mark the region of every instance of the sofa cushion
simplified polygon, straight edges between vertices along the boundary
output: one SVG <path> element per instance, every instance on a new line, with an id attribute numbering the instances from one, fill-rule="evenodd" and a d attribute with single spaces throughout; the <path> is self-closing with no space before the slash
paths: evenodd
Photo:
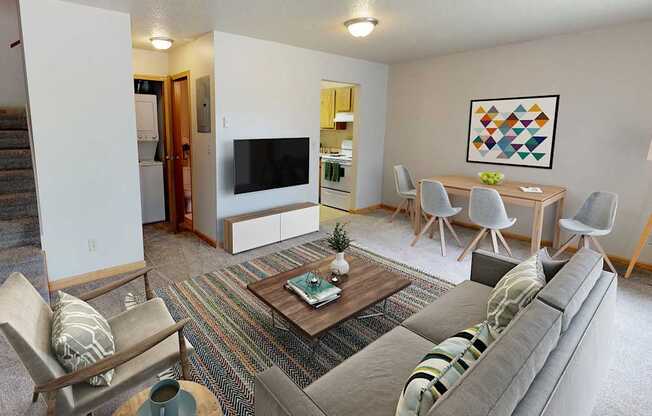
<path id="1" fill-rule="evenodd" d="M 401 392 L 395 416 L 412 416 L 425 415 L 435 402 L 451 387 L 459 380 L 464 372 L 479 359 L 481 355 L 493 341 L 486 321 L 461 332 L 433 347 L 431 351 L 419 362 Z"/>
<path id="2" fill-rule="evenodd" d="M 402 325 L 406 328 L 418 334 L 434 343 L 439 343 L 464 329 L 486 320 L 486 307 L 491 287 L 472 281 L 466 281 L 452 289 L 422 310 L 404 321 Z"/>
<path id="3" fill-rule="evenodd" d="M 359 415 L 394 416 L 398 399 L 398 395 L 407 380 L 424 353 L 433 347 L 433 343 L 413 333 L 407 329 L 399 326 L 384 335 L 314 382 L 303 391 L 328 415 Z"/>
<path id="4" fill-rule="evenodd" d="M 69 294 L 59 291 L 53 309 L 51 334 L 53 351 L 61 365 L 70 373 L 87 367 L 115 353 L 115 343 L 111 328 L 106 319 L 89 304 Z M 91 378 L 87 382 L 94 386 L 109 386 L 116 370 L 112 369 Z"/>
<path id="5" fill-rule="evenodd" d="M 510 324 L 483 354 L 480 360 L 464 374 L 457 384 L 438 400 L 427 415 L 432 416 L 499 416 L 510 415 L 527 391 L 534 378 L 544 365 L 550 353 L 556 346 L 560 336 L 561 324 L 561 312 L 535 299 L 513 319 Z"/>
<path id="6" fill-rule="evenodd" d="M 603 263 L 603 259 L 600 254 L 587 248 L 581 248 L 544 288 L 538 293 L 537 297 L 549 305 L 563 311 L 562 331 L 566 331 L 575 315 L 578 311 L 598 279 L 602 273 Z"/>
<path id="7" fill-rule="evenodd" d="M 492 331 L 497 334 L 503 331 L 517 314 L 521 310 L 528 305 L 545 284 L 545 277 L 541 263 L 538 255 L 534 255 L 519 264 L 504 275 L 491 292 L 489 298 L 487 308 L 487 319 Z"/>

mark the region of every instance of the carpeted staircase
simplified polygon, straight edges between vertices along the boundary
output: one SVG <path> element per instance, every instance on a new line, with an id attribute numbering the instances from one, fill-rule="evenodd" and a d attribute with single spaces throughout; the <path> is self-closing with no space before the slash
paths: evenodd
<path id="1" fill-rule="evenodd" d="M 14 271 L 23 273 L 48 302 L 49 300 L 48 281 L 45 266 L 44 255 L 41 249 L 35 183 L 25 110 L 19 109 L 0 109 L 0 284 Z"/>

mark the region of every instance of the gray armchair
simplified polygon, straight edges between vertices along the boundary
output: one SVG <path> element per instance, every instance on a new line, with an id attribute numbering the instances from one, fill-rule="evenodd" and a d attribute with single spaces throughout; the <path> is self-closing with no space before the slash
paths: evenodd
<path id="1" fill-rule="evenodd" d="M 80 297 L 83 301 L 93 299 L 140 277 L 144 276 L 147 301 L 108 320 L 115 339 L 116 353 L 86 368 L 67 374 L 51 352 L 50 328 L 53 312 L 23 275 L 15 272 L 0 287 L 0 328 L 30 374 L 35 384 L 33 401 L 37 400 L 40 393 L 45 394 L 49 416 L 60 415 L 84 415 L 96 409 L 111 398 L 148 380 L 155 375 L 181 361 L 183 379 L 188 377 L 188 355 L 193 347 L 184 338 L 182 332 L 189 319 L 175 323 L 161 298 L 154 298 L 147 279 L 147 272 L 151 269 L 144 269 L 123 279 L 88 293 Z M 115 367 L 115 375 L 110 386 L 96 387 L 86 384 L 86 379 Z"/>

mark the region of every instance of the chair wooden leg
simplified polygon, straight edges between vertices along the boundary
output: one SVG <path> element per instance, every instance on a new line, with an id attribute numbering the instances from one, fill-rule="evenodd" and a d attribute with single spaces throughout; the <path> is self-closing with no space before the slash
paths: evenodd
<path id="1" fill-rule="evenodd" d="M 410 246 L 414 246 L 417 243 L 421 236 L 425 234 L 435 221 L 435 217 L 432 217 L 426 224 L 421 231 L 413 240 Z"/>
<path id="2" fill-rule="evenodd" d="M 464 247 L 463 246 L 460 239 L 459 238 L 448 218 L 444 218 L 444 221 L 447 227 L 448 228 L 455 239 L 460 248 Z"/>
<path id="3" fill-rule="evenodd" d="M 591 248 L 590 241 L 590 240 L 589 236 L 583 235 L 583 243 L 582 247 L 590 249 Z"/>
<path id="4" fill-rule="evenodd" d="M 55 416 L 56 412 L 56 391 L 52 391 L 47 393 L 46 394 L 47 416 Z"/>
<path id="5" fill-rule="evenodd" d="M 514 257 L 513 256 L 512 252 L 506 240 L 500 231 L 501 230 L 495 230 L 496 233 L 499 238 L 500 241 L 504 247 L 510 257 Z"/>
<path id="6" fill-rule="evenodd" d="M 590 236 L 590 238 L 594 245 L 596 246 L 603 257 L 608 266 L 613 273 L 617 274 L 617 272 L 615 268 L 606 253 L 601 245 L 598 241 L 594 236 Z"/>
<path id="7" fill-rule="evenodd" d="M 567 249 L 571 244 L 577 235 L 578 234 L 573 234 L 554 254 L 552 257 L 553 259 L 557 257 Z M 581 238 L 580 236 L 580 241 L 578 241 L 578 246 L 579 248 L 581 242 Z"/>
<path id="8" fill-rule="evenodd" d="M 403 206 L 407 201 L 408 200 L 403 200 L 399 205 L 390 218 L 389 222 L 391 223 L 394 219 L 397 214 L 402 210 Z"/>
<path id="9" fill-rule="evenodd" d="M 471 251 L 485 235 L 487 230 L 486 228 L 482 228 L 479 232 L 474 239 L 472 239 L 460 255 L 457 260 L 461 261 L 465 258 L 469 251 Z"/>
<path id="10" fill-rule="evenodd" d="M 492 247 L 495 254 L 499 254 L 499 250 L 498 246 L 496 233 L 494 229 L 490 230 L 490 231 L 492 243 Z"/>
<path id="11" fill-rule="evenodd" d="M 182 378 L 185 380 L 189 380 L 189 366 L 187 350 L 185 340 L 183 334 L 183 329 L 178 332 L 179 343 L 179 347 L 180 361 L 182 373 Z"/>
<path id="12" fill-rule="evenodd" d="M 430 228 L 429 238 L 432 239 L 433 239 L 435 231 L 436 231 L 436 226 L 435 228 L 434 226 Z M 436 218 L 438 217 L 433 217 L 434 220 L 438 219 Z"/>
<path id="13" fill-rule="evenodd" d="M 35 389 L 33 393 L 32 400 L 33 403 L 36 403 L 37 402 L 39 397 L 39 393 Z"/>
<path id="14" fill-rule="evenodd" d="M 145 290 L 146 300 L 150 300 L 154 298 L 155 297 L 151 287 L 147 273 L 145 273 L 143 277 L 144 277 L 144 282 Z"/>
<path id="15" fill-rule="evenodd" d="M 440 217 L 438 220 L 439 225 L 439 229 L 441 246 L 441 250 L 442 256 L 446 257 L 446 245 L 444 227 L 444 222 L 443 218 Z"/>

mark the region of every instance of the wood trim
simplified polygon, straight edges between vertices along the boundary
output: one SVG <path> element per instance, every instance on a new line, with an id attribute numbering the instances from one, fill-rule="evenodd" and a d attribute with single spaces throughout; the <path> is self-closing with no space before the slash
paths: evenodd
<path id="1" fill-rule="evenodd" d="M 503 231 L 501 231 L 504 237 L 525 242 L 531 242 L 531 237 L 520 234 Z M 609 259 L 615 264 L 626 266 L 631 262 L 629 258 L 623 256 L 608 254 Z M 452 223 L 461 227 L 466 228 L 480 230 L 479 226 L 461 221 L 453 220 Z M 652 263 L 640 262 L 636 262 L 634 267 L 647 271 L 652 271 Z M 384 204 L 380 204 L 380 209 L 388 211 L 393 211 L 397 208 L 390 205 Z M 553 242 L 549 240 L 542 240 L 541 244 L 542 246 L 553 247 Z M 568 246 L 567 251 L 574 253 L 579 249 L 575 246 Z"/>
<path id="2" fill-rule="evenodd" d="M 200 239 L 204 241 L 211 246 L 215 248 L 219 247 L 218 246 L 216 240 L 211 238 L 199 231 L 195 229 L 194 232 Z"/>
<path id="3" fill-rule="evenodd" d="M 363 214 L 367 213 L 372 212 L 380 208 L 382 208 L 382 204 L 376 204 L 368 207 L 350 210 L 351 213 L 356 214 Z"/>
<path id="4" fill-rule="evenodd" d="M 188 78 L 189 81 L 190 79 L 190 71 L 188 70 L 186 70 L 170 76 L 171 80 L 174 81 L 183 78 Z"/>
<path id="5" fill-rule="evenodd" d="M 165 82 L 168 78 L 168 76 L 161 76 L 157 75 L 143 74 L 138 73 L 133 75 L 133 78 L 136 79 L 151 81 L 160 81 Z"/>
<path id="6" fill-rule="evenodd" d="M 135 271 L 146 267 L 146 263 L 144 260 L 131 263 L 115 266 L 65 278 L 49 282 L 49 291 L 52 292 L 70 287 L 95 281 L 121 274 Z"/>

